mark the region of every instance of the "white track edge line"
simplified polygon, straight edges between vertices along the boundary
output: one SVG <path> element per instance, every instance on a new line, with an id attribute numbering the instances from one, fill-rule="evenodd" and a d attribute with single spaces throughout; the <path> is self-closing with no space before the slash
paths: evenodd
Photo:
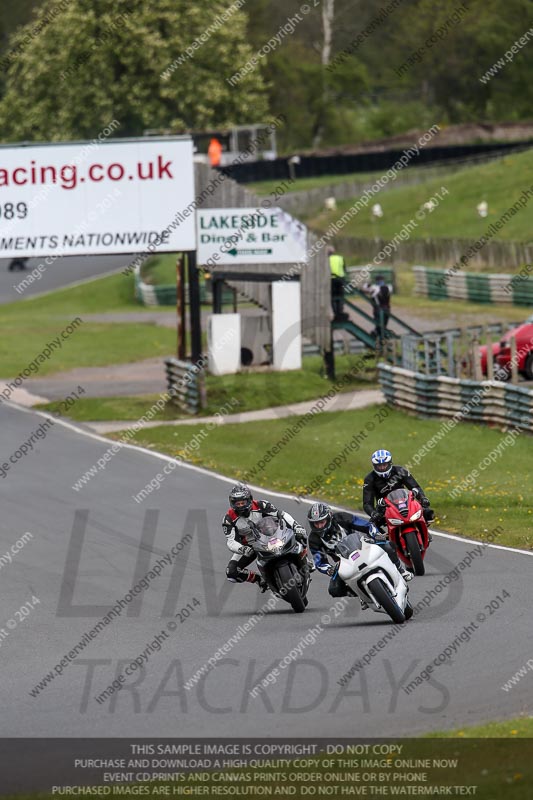
<path id="1" fill-rule="evenodd" d="M 182 467 L 229 483 L 236 482 L 237 478 L 232 478 L 196 465 L 189 464 L 162 453 L 145 448 L 139 445 L 133 445 L 128 443 L 110 439 L 79 427 L 59 417 L 54 416 L 42 411 L 24 407 L 10 401 L 4 401 L 4 405 L 23 412 L 41 416 L 77 433 L 109 445 L 110 443 L 117 444 L 124 448 L 134 450 L 168 462 L 176 462 Z M 309 498 L 300 501 L 293 495 L 248 483 L 247 485 L 254 490 L 262 491 L 277 497 L 284 498 L 297 502 L 312 504 L 314 502 L 320 502 L 319 498 Z M 474 540 L 433 529 L 432 534 L 466 544 L 479 545 L 483 540 Z M 533 552 L 507 546 L 489 543 L 484 545 L 493 549 L 530 556 L 533 556 Z M 334 508 L 346 508 L 330 504 Z M 353 508 L 345 510 L 353 512 Z"/>

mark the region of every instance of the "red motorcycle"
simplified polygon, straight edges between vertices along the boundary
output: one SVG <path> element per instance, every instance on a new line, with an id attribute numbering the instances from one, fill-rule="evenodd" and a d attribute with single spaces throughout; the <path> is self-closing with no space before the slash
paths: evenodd
<path id="1" fill-rule="evenodd" d="M 424 575 L 425 571 L 424 560 L 429 544 L 428 527 L 423 515 L 423 508 L 411 491 L 403 488 L 392 491 L 385 499 L 385 519 L 387 526 L 389 539 L 395 546 L 399 557 L 417 576 Z"/>

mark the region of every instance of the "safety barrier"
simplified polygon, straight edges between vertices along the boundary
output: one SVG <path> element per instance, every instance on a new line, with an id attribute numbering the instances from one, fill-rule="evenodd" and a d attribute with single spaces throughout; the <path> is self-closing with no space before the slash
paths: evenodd
<path id="1" fill-rule="evenodd" d="M 135 298 L 145 306 L 176 306 L 176 285 L 159 285 L 147 284 L 143 279 L 140 271 L 140 267 L 136 267 L 134 274 L 135 276 Z M 210 304 L 212 300 L 211 286 L 201 283 L 200 288 L 200 302 L 203 304 Z M 225 305 L 233 302 L 233 290 L 228 287 L 224 287 L 222 301 Z"/>
<path id="2" fill-rule="evenodd" d="M 387 403 L 423 418 L 455 418 L 499 427 L 505 429 L 514 428 L 533 433 L 533 390 L 497 381 L 485 381 L 479 382 L 440 375 L 432 376 L 381 363 L 378 366 L 378 374 L 381 387 Z"/>
<path id="3" fill-rule="evenodd" d="M 197 365 L 174 358 L 165 359 L 165 364 L 167 379 L 167 385 L 171 401 L 181 409 L 187 413 L 196 414 L 203 404 L 202 400 L 203 392 L 203 388 L 201 383 L 203 372 Z"/>
<path id="4" fill-rule="evenodd" d="M 405 152 L 402 148 L 394 149 L 373 150 L 369 152 L 349 153 L 337 153 L 329 155 L 301 155 L 296 171 L 297 178 L 354 173 L 385 172 L 392 167 Z M 460 144 L 433 146 L 421 149 L 418 155 L 412 159 L 410 167 L 424 165 L 448 164 L 458 160 L 463 161 L 482 156 L 493 157 L 530 148 L 533 144 L 532 139 L 523 141 L 497 142 L 480 142 L 473 144 Z M 272 160 L 245 160 L 220 169 L 239 183 L 248 183 L 288 178 L 289 170 L 287 157 L 282 157 Z"/>
<path id="5" fill-rule="evenodd" d="M 415 293 L 433 299 L 460 299 L 480 303 L 511 303 L 515 305 L 526 306 L 533 306 L 533 281 L 530 274 L 533 268 L 529 265 L 525 265 L 516 275 L 465 272 L 419 266 L 413 266 L 415 278 Z"/>
<path id="6" fill-rule="evenodd" d="M 141 273 L 140 266 L 137 266 L 134 271 L 135 285 L 135 298 L 145 306 L 159 306 L 176 305 L 176 286 L 166 285 L 157 285 L 147 284 L 143 279 Z"/>
<path id="7" fill-rule="evenodd" d="M 415 335 L 403 335 L 400 342 L 388 341 L 382 357 L 390 364 L 427 375 L 445 374 L 449 377 L 475 378 L 479 374 L 476 370 L 481 367 L 480 345 L 491 345 L 500 341 L 507 328 L 503 323 L 493 323 L 483 326 L 473 326 L 426 332 Z"/>

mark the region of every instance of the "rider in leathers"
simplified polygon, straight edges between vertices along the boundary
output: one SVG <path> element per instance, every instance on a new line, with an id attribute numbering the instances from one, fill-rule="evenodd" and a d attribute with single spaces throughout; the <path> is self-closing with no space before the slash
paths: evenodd
<path id="1" fill-rule="evenodd" d="M 413 576 L 401 563 L 393 546 L 365 518 L 346 512 L 333 512 L 327 504 L 321 503 L 314 503 L 310 509 L 307 518 L 310 526 L 309 545 L 317 570 L 332 577 L 328 588 L 329 594 L 334 597 L 346 596 L 348 588 L 336 571 L 336 566 L 340 559 L 335 550 L 335 544 L 352 532 L 357 531 L 372 539 L 384 549 L 401 574 L 408 582 Z M 368 605 L 362 601 L 362 607 L 367 609 Z"/>
<path id="2" fill-rule="evenodd" d="M 422 506 L 424 518 L 428 523 L 434 520 L 435 516 L 434 512 L 430 507 L 430 502 L 416 480 L 405 467 L 393 465 L 391 453 L 386 450 L 376 450 L 371 457 L 373 470 L 365 476 L 363 488 L 363 508 L 377 528 L 384 524 L 385 508 L 385 497 L 391 492 L 399 488 L 405 488 L 411 490 Z"/>
<path id="3" fill-rule="evenodd" d="M 263 592 L 266 588 L 266 584 L 258 573 L 251 571 L 247 569 L 256 558 L 256 554 L 252 548 L 243 543 L 246 538 L 246 532 L 250 530 L 249 521 L 256 523 L 265 516 L 273 516 L 294 531 L 295 538 L 306 548 L 307 544 L 307 535 L 305 529 L 295 521 L 291 515 L 278 509 L 268 501 L 254 499 L 249 488 L 243 485 L 236 485 L 231 491 L 229 497 L 230 507 L 223 518 L 222 524 L 227 546 L 233 553 L 226 570 L 227 580 L 236 583 L 250 582 L 258 584 Z"/>

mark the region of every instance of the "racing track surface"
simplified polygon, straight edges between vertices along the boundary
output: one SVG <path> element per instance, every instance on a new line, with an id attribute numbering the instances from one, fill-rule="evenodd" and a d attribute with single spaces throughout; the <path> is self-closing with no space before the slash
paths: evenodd
<path id="1" fill-rule="evenodd" d="M 0 654 L 2 662 L 1 736 L 120 736 L 401 736 L 520 714 L 529 705 L 532 678 L 527 675 L 507 694 L 500 688 L 531 656 L 532 561 L 528 555 L 490 547 L 372 659 L 371 665 L 342 689 L 336 681 L 393 627 L 386 617 L 358 610 L 358 601 L 351 601 L 348 612 L 324 626 L 321 634 L 263 695 L 251 700 L 248 692 L 264 673 L 274 668 L 334 604 L 326 592 L 327 578 L 314 574 L 308 611 L 298 616 L 281 603 L 266 615 L 195 689 L 186 691 L 182 686 L 269 595 L 260 595 L 255 586 L 229 586 L 224 573 L 228 555 L 219 525 L 232 481 L 192 468 L 178 467 L 157 492 L 139 506 L 131 498 L 163 468 L 165 460 L 134 448 L 124 448 L 78 493 L 70 485 L 99 459 L 110 444 L 57 422 L 33 451 L 17 462 L 0 481 L 2 516 L 0 556 L 27 530 L 35 536 L 0 572 L 2 597 Z M 135 562 L 140 558 L 138 578 L 188 532 L 194 537 L 176 558 L 177 576 L 167 566 L 143 594 L 138 616 L 127 616 L 125 611 L 88 644 L 82 653 L 34 699 L 29 692 L 134 583 Z M 125 659 L 118 673 L 174 619 L 169 615 L 195 598 L 201 603 L 152 656 L 143 676 L 131 678 L 113 700 L 98 704 L 94 698 L 115 678 L 118 660 Z M 414 604 L 476 545 L 437 535 L 427 560 L 427 575 L 411 582 L 411 597 Z M 43 415 L 4 404 L 0 406 L 1 464 L 46 420 Z M 482 611 L 488 616 L 469 642 L 463 643 L 452 660 L 435 670 L 435 682 L 426 682 L 408 696 L 397 684 L 412 679 Z M 82 508 L 89 512 L 77 573 L 71 539 L 75 513 Z M 34 594 L 42 602 L 12 630 L 6 624 Z M 263 495 L 304 520 L 306 507 L 264 491 Z M 484 606 L 505 589 L 512 595 L 490 616 Z M 73 604 L 102 604 L 104 608 L 68 613 L 70 587 Z M 57 612 L 60 593 L 63 599 L 63 616 Z M 147 524 L 141 541 L 144 517 L 151 508 Z M 78 531 L 83 533 L 82 516 L 78 515 Z"/>
<path id="2" fill-rule="evenodd" d="M 104 275 L 116 270 L 130 263 L 133 255 L 109 255 L 107 256 L 69 256 L 60 258 L 50 265 L 46 265 L 44 256 L 40 258 L 32 257 L 27 262 L 25 271 L 8 272 L 7 267 L 12 259 L 0 259 L 0 304 L 12 302 L 27 297 L 67 286 L 78 281 Z M 32 283 L 21 287 L 22 293 L 14 289 L 25 279 L 41 264 L 44 269 L 39 280 L 36 275 Z"/>

